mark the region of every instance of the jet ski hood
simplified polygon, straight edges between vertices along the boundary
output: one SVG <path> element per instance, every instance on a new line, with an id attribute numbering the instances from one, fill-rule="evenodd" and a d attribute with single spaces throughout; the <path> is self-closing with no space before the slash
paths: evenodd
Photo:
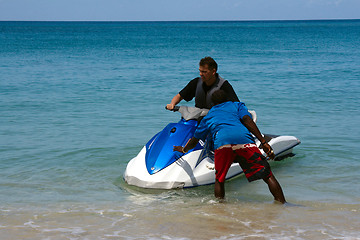
<path id="1" fill-rule="evenodd" d="M 195 120 L 186 121 L 182 118 L 179 123 L 172 123 L 168 124 L 165 128 L 151 139 L 146 145 L 146 152 L 145 157 L 146 167 L 149 174 L 153 174 L 165 168 L 180 158 L 184 154 L 173 150 L 173 146 L 184 146 L 187 142 L 193 135 L 196 129 L 197 125 L 197 121 Z M 200 149 L 202 146 L 197 146 L 189 152 Z"/>
<path id="2" fill-rule="evenodd" d="M 153 174 L 165 168 L 180 158 L 185 154 L 173 151 L 173 146 L 184 146 L 187 142 L 193 135 L 198 125 L 198 119 L 206 115 L 209 109 L 201 109 L 192 107 L 182 106 L 180 107 L 176 107 L 173 111 L 179 111 L 182 116 L 181 120 L 177 123 L 171 123 L 167 125 L 164 129 L 153 137 L 146 145 L 146 152 L 145 157 L 146 167 L 149 174 Z M 188 152 L 194 151 L 203 148 L 199 143 L 195 148 Z"/>

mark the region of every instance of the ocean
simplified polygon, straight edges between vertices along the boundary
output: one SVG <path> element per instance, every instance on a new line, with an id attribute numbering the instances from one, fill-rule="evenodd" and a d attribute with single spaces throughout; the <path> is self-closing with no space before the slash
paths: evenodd
<path id="1" fill-rule="evenodd" d="M 222 240 L 245 239 L 360 239 L 360 152 L 358 144 L 360 132 L 360 20 L 331 20 L 325 21 L 127 22 L 0 22 L 0 235 L 2 240 L 23 239 L 216 239 Z M 264 133 L 296 136 L 302 143 L 294 148 L 295 156 L 271 164 L 272 170 L 282 187 L 287 200 L 292 206 L 276 204 L 263 181 L 248 183 L 244 175 L 226 182 L 226 202 L 218 202 L 213 195 L 213 185 L 179 190 L 147 190 L 126 185 L 122 177 L 128 161 L 136 155 L 151 137 L 171 122 L 177 122 L 181 115 L 165 110 L 165 105 L 192 79 L 198 76 L 198 61 L 205 56 L 212 56 L 219 65 L 218 73 L 230 82 L 240 99 L 257 112 L 259 129 Z M 194 102 L 180 104 L 192 106 Z"/>

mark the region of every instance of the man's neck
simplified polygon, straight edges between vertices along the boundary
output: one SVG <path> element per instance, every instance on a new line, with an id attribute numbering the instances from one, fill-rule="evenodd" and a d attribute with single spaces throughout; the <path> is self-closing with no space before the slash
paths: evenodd
<path id="1" fill-rule="evenodd" d="M 209 82 L 205 84 L 209 87 L 213 85 L 216 81 L 218 77 L 218 76 L 217 72 L 213 77 L 210 82 Z"/>

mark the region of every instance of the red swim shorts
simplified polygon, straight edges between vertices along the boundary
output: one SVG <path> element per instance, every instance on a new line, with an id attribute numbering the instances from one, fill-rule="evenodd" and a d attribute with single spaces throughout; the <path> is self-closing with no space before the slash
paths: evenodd
<path id="1" fill-rule="evenodd" d="M 267 161 L 255 144 L 240 144 L 236 145 L 226 145 L 219 148 L 215 150 L 215 161 L 216 179 L 220 182 L 224 182 L 227 173 L 232 163 L 235 162 L 239 163 L 245 174 L 249 182 L 256 180 L 261 179 L 267 178 L 272 176 L 272 174 L 269 163 Z"/>

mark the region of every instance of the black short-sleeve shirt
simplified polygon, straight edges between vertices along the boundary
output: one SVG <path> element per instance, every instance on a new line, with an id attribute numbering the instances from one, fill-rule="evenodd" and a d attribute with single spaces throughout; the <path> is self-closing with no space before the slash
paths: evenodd
<path id="1" fill-rule="evenodd" d="M 195 96 L 197 86 L 199 78 L 200 77 L 197 77 L 190 81 L 179 93 L 183 99 L 187 101 L 191 101 Z M 223 84 L 220 89 L 225 91 L 227 94 L 229 100 L 235 102 L 239 102 L 239 100 L 234 90 L 228 81 L 226 80 Z M 203 82 L 202 86 L 205 92 L 206 92 L 212 87 L 209 87 L 205 84 Z"/>

